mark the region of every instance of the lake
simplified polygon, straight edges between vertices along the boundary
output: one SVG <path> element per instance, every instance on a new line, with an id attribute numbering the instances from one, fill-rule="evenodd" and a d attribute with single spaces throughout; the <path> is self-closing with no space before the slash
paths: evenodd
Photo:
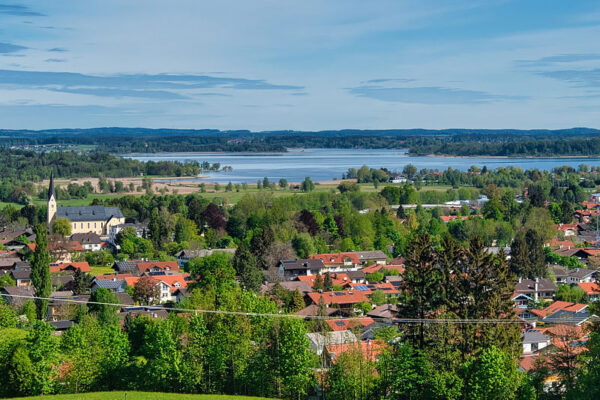
<path id="1" fill-rule="evenodd" d="M 340 178 L 350 168 L 358 168 L 364 165 L 374 168 L 386 168 L 391 171 L 401 171 L 405 165 L 411 164 L 420 169 L 425 168 L 443 171 L 449 167 L 460 170 L 466 170 L 473 165 L 480 167 L 486 166 L 490 169 L 512 166 L 528 169 L 550 170 L 556 166 L 569 165 L 575 168 L 581 164 L 600 165 L 600 158 L 497 158 L 477 157 L 473 158 L 409 156 L 406 150 L 380 149 L 304 149 L 281 153 L 178 153 L 132 154 L 123 156 L 142 161 L 193 161 L 214 163 L 218 162 L 222 166 L 230 166 L 234 169 L 229 172 L 206 172 L 207 178 L 190 178 L 189 181 L 204 181 L 224 183 L 230 182 L 237 183 L 253 183 L 266 177 L 275 182 L 284 177 L 290 182 L 299 182 L 308 176 L 314 181 L 322 181 Z"/>

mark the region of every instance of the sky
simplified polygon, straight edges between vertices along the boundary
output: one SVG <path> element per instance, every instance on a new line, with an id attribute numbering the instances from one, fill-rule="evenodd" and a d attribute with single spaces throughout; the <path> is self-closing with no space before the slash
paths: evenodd
<path id="1" fill-rule="evenodd" d="M 416 0 L 301 0 L 168 0 L 80 0 L 36 1 L 0 0 L 0 129 L 86 128 L 111 126 L 165 128 L 280 130 L 451 128 L 513 128 L 517 129 L 586 127 L 600 128 L 600 1 L 528 0 Z"/>

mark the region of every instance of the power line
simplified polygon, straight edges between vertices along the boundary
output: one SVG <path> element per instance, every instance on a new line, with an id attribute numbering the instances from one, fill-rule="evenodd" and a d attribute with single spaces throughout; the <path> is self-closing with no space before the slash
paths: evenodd
<path id="1" fill-rule="evenodd" d="M 45 300 L 55 302 L 60 302 L 86 305 L 91 304 L 118 307 L 141 307 L 153 311 L 174 311 L 199 314 L 215 314 L 257 317 L 288 318 L 310 319 L 321 320 L 357 320 L 366 317 L 351 317 L 309 316 L 293 314 L 265 313 L 216 310 L 190 309 L 182 308 L 175 308 L 160 306 L 146 306 L 131 304 L 123 304 L 82 300 L 59 298 L 6 294 L 1 294 L 4 297 Z M 433 324 L 525 324 L 526 321 L 515 319 L 455 319 L 451 318 L 437 319 L 397 318 L 390 318 L 373 316 L 368 318 L 376 320 L 382 320 L 391 321 L 397 324 L 414 324 L 416 323 Z M 568 323 L 569 322 L 580 322 L 580 319 L 569 318 L 561 319 L 556 322 Z"/>

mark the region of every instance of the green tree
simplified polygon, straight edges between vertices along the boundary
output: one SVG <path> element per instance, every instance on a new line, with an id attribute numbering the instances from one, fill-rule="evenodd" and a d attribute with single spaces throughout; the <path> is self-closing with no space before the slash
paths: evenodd
<path id="1" fill-rule="evenodd" d="M 185 242 L 189 242 L 196 239 L 198 230 L 196 225 L 194 221 L 188 219 L 181 216 L 177 218 L 175 226 L 175 231 L 174 240 L 179 243 Z"/>
<path id="2" fill-rule="evenodd" d="M 90 311 L 96 314 L 99 323 L 106 325 L 116 324 L 119 319 L 117 313 L 119 306 L 107 305 L 110 304 L 119 304 L 119 301 L 115 294 L 104 288 L 98 288 L 91 294 L 88 306 Z M 108 304 L 97 304 L 99 303 L 108 303 Z"/>
<path id="3" fill-rule="evenodd" d="M 256 257 L 252 253 L 244 241 L 242 241 L 236 250 L 233 260 L 233 266 L 236 272 L 241 277 L 241 282 L 243 287 L 249 290 L 258 290 L 263 282 L 263 275 L 257 265 Z"/>
<path id="4" fill-rule="evenodd" d="M 498 399 L 515 399 L 519 387 L 521 383 L 522 377 L 517 368 L 517 365 L 510 355 L 498 349 L 494 346 L 483 350 L 482 354 L 478 357 L 470 359 L 464 366 L 465 386 L 465 391 L 470 399 L 487 399 L 491 400 Z"/>
<path id="5" fill-rule="evenodd" d="M 312 369 L 314 361 L 306 334 L 306 328 L 301 320 L 293 318 L 282 318 L 278 329 L 274 356 L 277 360 L 277 376 L 281 379 L 283 391 L 287 398 L 294 399 L 300 399 L 305 397 L 310 383 L 313 378 Z"/>
<path id="6" fill-rule="evenodd" d="M 437 267 L 435 260 L 436 251 L 432 246 L 430 235 L 418 235 L 407 247 L 406 253 L 405 270 L 403 276 L 401 306 L 399 310 L 402 316 L 423 320 L 432 312 L 437 310 L 443 302 L 442 296 L 443 290 L 443 284 L 441 272 Z M 426 323 L 422 323 L 407 326 L 407 336 L 418 349 L 425 349 Z"/>
<path id="7" fill-rule="evenodd" d="M 69 220 L 65 218 L 57 218 L 53 221 L 52 226 L 52 232 L 56 234 L 60 235 L 64 237 L 69 237 L 71 234 L 71 224 Z"/>
<path id="8" fill-rule="evenodd" d="M 36 240 L 36 247 L 31 260 L 31 279 L 34 289 L 34 293 L 37 298 L 35 300 L 37 318 L 41 320 L 44 318 L 47 310 L 48 302 L 47 298 L 50 296 L 52 288 L 49 267 L 51 259 L 48 249 L 47 236 L 47 230 L 43 225 L 39 224 L 35 226 Z"/>
<path id="9" fill-rule="evenodd" d="M 310 192 L 314 190 L 314 184 L 310 178 L 308 177 L 306 177 L 302 183 L 301 186 L 301 190 L 304 192 Z"/>
<path id="10" fill-rule="evenodd" d="M 375 368 L 376 363 L 366 358 L 357 346 L 349 351 L 343 353 L 337 357 L 327 376 L 327 381 L 326 398 L 330 399 L 353 400 L 359 400 L 376 398 L 375 392 L 378 381 Z"/>
<path id="11" fill-rule="evenodd" d="M 204 289 L 212 288 L 218 293 L 222 293 L 226 290 L 234 286 L 235 282 L 235 270 L 227 255 L 222 253 L 215 253 L 206 257 L 193 259 L 186 265 L 193 278 L 197 287 Z"/>

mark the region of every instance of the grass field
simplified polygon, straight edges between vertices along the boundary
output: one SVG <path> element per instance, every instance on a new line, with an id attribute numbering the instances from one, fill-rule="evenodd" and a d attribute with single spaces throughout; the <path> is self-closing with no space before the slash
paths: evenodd
<path id="1" fill-rule="evenodd" d="M 161 393 L 139 392 L 99 392 L 95 393 L 76 394 L 60 395 L 54 395 L 19 398 L 14 398 L 13 400 L 25 399 L 29 400 L 44 399 L 69 400 L 182 400 L 186 399 L 197 400 L 259 400 L 264 398 L 240 396 L 214 395 L 199 395 L 179 394 Z"/>
<path id="2" fill-rule="evenodd" d="M 276 197 L 295 195 L 303 195 L 304 193 L 300 191 L 288 189 L 284 190 L 279 189 L 271 190 L 258 190 L 255 185 L 250 184 L 246 190 L 226 192 L 223 188 L 227 185 L 221 185 L 221 190 L 215 192 L 212 184 L 207 183 L 206 187 L 208 192 L 204 193 L 200 193 L 200 188 L 195 185 L 189 185 L 194 187 L 200 195 L 209 199 L 220 199 L 223 204 L 235 204 L 247 194 L 260 193 L 271 193 Z M 131 193 L 90 194 L 87 198 L 81 199 L 59 200 L 59 206 L 83 206 L 90 205 L 94 199 L 107 199 L 130 195 L 141 195 L 144 193 L 136 192 Z M 338 183 L 326 183 L 322 184 L 315 184 L 314 192 L 326 192 L 337 191 Z M 361 192 L 369 193 L 381 191 L 384 186 L 398 186 L 398 184 L 380 184 L 377 189 L 371 184 L 359 184 Z M 427 186 L 423 185 L 421 191 L 433 190 L 438 191 L 445 191 L 452 188 L 448 185 L 437 185 Z M 45 206 L 48 201 L 35 198 L 32 202 L 38 206 Z M 19 209 L 24 206 L 16 203 L 6 203 L 0 202 L 0 209 L 9 204 Z"/>

